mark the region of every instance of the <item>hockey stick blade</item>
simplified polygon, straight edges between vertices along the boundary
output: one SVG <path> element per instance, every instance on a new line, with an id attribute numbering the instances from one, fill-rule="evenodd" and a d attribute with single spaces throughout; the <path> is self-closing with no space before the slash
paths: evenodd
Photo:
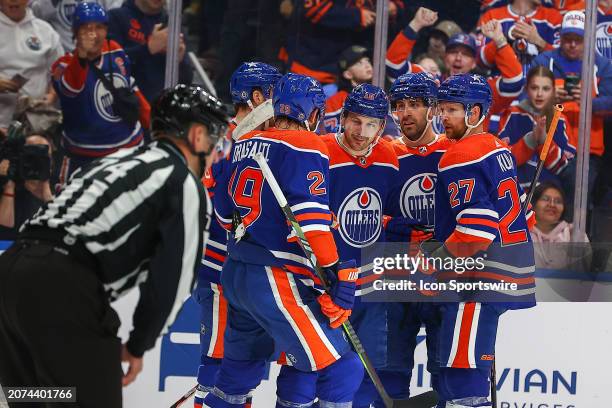
<path id="1" fill-rule="evenodd" d="M 392 408 L 431 408 L 437 405 L 439 400 L 438 395 L 436 391 L 431 390 L 410 398 L 401 400 L 393 400 Z"/>
<path id="2" fill-rule="evenodd" d="M 191 397 L 197 390 L 198 386 L 196 383 L 196 385 L 189 390 L 189 391 L 173 404 L 169 407 L 172 408 L 177 408 L 179 407 Z"/>
<path id="3" fill-rule="evenodd" d="M 274 116 L 274 111 L 271 99 L 269 99 L 255 108 L 239 123 L 232 133 L 233 140 L 237 141 L 245 134 L 252 131 Z"/>

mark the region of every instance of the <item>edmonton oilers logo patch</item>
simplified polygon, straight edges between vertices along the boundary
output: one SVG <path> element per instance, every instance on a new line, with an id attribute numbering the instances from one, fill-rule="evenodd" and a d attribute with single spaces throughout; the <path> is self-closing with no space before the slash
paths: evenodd
<path id="1" fill-rule="evenodd" d="M 355 190 L 348 195 L 341 204 L 338 214 L 339 226 L 339 232 L 345 242 L 354 247 L 362 248 L 374 243 L 380 235 L 382 226 L 382 201 L 377 191 L 371 188 L 363 187 Z"/>
<path id="2" fill-rule="evenodd" d="M 95 85 L 94 94 L 94 98 L 96 110 L 99 115 L 106 120 L 112 122 L 118 122 L 122 120 L 113 110 L 112 103 L 113 105 L 113 97 L 100 80 L 97 80 Z M 128 87 L 127 80 L 118 73 L 113 73 L 113 84 L 115 88 Z M 110 74 L 106 74 L 107 78 L 110 78 Z"/>
<path id="3" fill-rule="evenodd" d="M 596 34 L 596 48 L 598 52 L 608 59 L 612 59 L 612 20 L 607 22 L 598 24 Z"/>
<path id="4" fill-rule="evenodd" d="M 437 175 L 433 173 L 423 173 L 414 176 L 405 183 L 402 189 L 400 197 L 400 206 L 403 216 L 411 219 L 418 220 L 424 225 L 434 225 L 435 209 L 435 184 L 437 179 Z"/>

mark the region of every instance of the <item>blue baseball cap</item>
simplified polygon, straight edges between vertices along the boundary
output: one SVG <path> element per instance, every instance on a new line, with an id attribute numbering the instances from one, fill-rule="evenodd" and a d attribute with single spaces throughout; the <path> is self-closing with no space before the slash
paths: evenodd
<path id="1" fill-rule="evenodd" d="M 470 35 L 462 32 L 456 34 L 451 37 L 446 45 L 446 50 L 449 51 L 452 47 L 462 46 L 468 48 L 472 52 L 475 57 L 477 53 L 476 39 Z"/>

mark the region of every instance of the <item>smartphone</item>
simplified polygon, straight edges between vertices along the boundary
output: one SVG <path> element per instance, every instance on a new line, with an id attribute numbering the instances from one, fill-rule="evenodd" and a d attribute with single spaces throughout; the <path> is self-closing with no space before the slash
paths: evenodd
<path id="1" fill-rule="evenodd" d="M 565 75 L 564 88 L 568 93 L 571 93 L 573 89 L 577 87 L 580 82 L 580 77 L 577 75 L 571 74 Z"/>
<path id="2" fill-rule="evenodd" d="M 18 86 L 19 89 L 25 85 L 29 80 L 29 78 L 27 78 L 19 74 L 15 74 L 11 79 L 11 81 L 15 82 Z"/>

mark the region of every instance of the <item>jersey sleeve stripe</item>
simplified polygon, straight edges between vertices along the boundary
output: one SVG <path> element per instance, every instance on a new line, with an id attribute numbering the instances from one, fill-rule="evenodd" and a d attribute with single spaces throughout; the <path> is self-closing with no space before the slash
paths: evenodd
<path id="1" fill-rule="evenodd" d="M 220 272 L 222 271 L 222 266 L 220 266 L 209 261 L 204 259 L 202 259 L 201 262 L 201 264 L 207 267 Z"/>
<path id="2" fill-rule="evenodd" d="M 491 233 L 475 229 L 457 225 L 456 230 L 464 234 L 470 235 L 481 238 L 484 238 L 488 240 L 492 241 L 495 239 L 496 235 Z"/>
<path id="3" fill-rule="evenodd" d="M 220 254 L 217 253 L 210 249 L 206 249 L 205 252 L 205 257 L 214 259 L 221 262 L 224 262 L 226 258 L 224 255 Z"/>
<path id="4" fill-rule="evenodd" d="M 331 213 L 303 213 L 295 216 L 297 221 L 298 221 L 301 225 L 302 221 L 321 220 L 325 220 L 331 222 L 332 218 Z"/>
<path id="5" fill-rule="evenodd" d="M 499 218 L 499 214 L 496 211 L 487 209 L 477 209 L 467 208 L 469 209 L 465 209 L 458 213 L 456 220 L 459 220 L 462 216 L 467 215 L 482 215 L 491 217 L 497 219 Z"/>
<path id="6" fill-rule="evenodd" d="M 494 229 L 498 229 L 499 223 L 497 222 L 492 221 L 484 219 L 474 218 L 464 218 L 466 217 L 459 219 L 458 223 L 464 225 L 483 226 L 488 227 Z"/>
<path id="7" fill-rule="evenodd" d="M 303 210 L 309 208 L 317 208 L 329 211 L 329 207 L 328 205 L 316 202 L 304 202 L 302 203 L 296 204 L 290 207 L 293 212 L 295 213 L 301 210 Z"/>

